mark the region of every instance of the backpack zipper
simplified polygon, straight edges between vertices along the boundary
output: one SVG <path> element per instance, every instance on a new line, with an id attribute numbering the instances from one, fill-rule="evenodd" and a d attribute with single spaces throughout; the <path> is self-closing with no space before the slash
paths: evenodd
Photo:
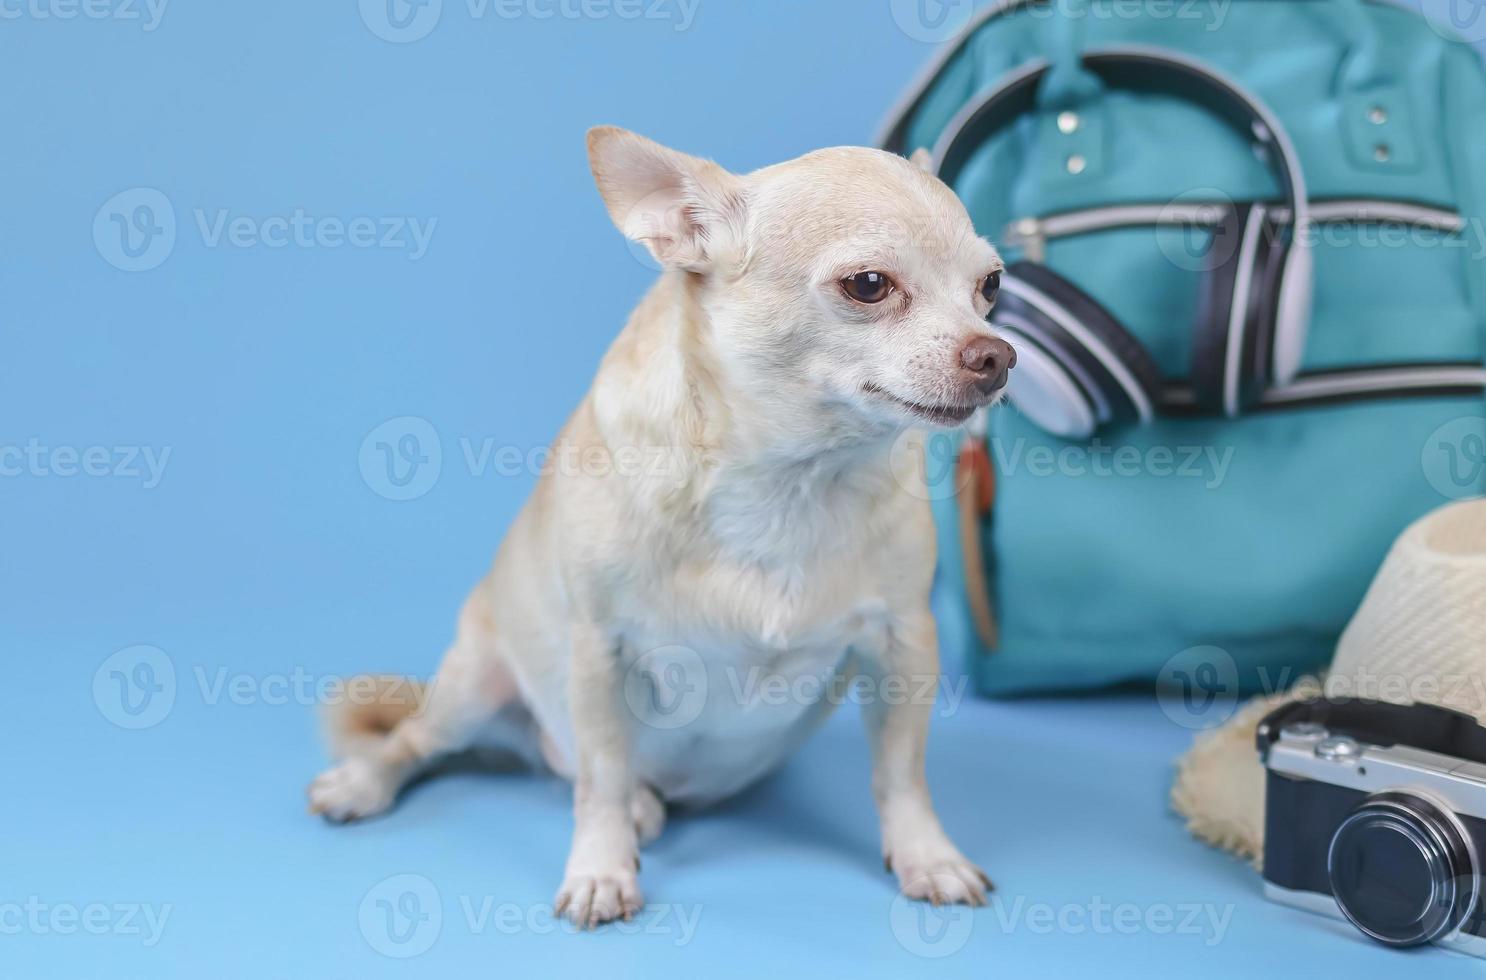
<path id="1" fill-rule="evenodd" d="M 1108 205 L 1037 217 L 1030 216 L 1018 218 L 1009 223 L 1003 235 L 1004 245 L 1023 249 L 1029 261 L 1044 262 L 1048 240 L 1120 228 L 1216 226 L 1228 205 L 1216 202 Z M 1329 224 L 1401 224 L 1454 234 L 1465 230 L 1465 220 L 1459 213 L 1441 208 L 1402 201 L 1374 199 L 1339 199 L 1313 202 L 1311 208 L 1312 221 Z M 1289 209 L 1280 204 L 1268 210 L 1276 220 L 1283 223 L 1290 220 Z"/>

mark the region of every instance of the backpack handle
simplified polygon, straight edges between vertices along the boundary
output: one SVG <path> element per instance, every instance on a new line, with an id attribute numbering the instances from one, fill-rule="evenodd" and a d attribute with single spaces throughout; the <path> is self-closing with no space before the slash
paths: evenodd
<path id="1" fill-rule="evenodd" d="M 1049 70 L 1037 89 L 1036 108 L 1043 112 L 1050 112 L 1088 103 L 1103 94 L 1104 85 L 1101 79 L 1082 65 L 1086 49 L 1084 25 L 1088 18 L 1086 0 L 1058 0 L 1064 11 L 1051 21 L 1047 46 Z"/>
<path id="2" fill-rule="evenodd" d="M 1083 57 L 1087 52 L 1084 26 L 1089 19 L 1088 0 L 1052 0 L 1060 15 L 1050 20 L 1046 47 L 1049 69 L 1037 92 L 1036 107 L 1041 112 L 1057 111 L 1087 104 L 1103 94 L 1104 85 L 1101 79 L 1084 65 Z M 1392 80 L 1380 61 L 1381 35 L 1365 9 L 1366 0 L 1326 0 L 1338 12 L 1348 49 L 1337 77 L 1340 92 L 1360 93 L 1390 85 Z"/>
<path id="3" fill-rule="evenodd" d="M 1342 92 L 1362 92 L 1374 87 L 1389 84 L 1393 81 L 1381 62 L 1382 39 L 1379 32 L 1364 8 L 1365 0 L 1332 0 L 1341 13 L 1349 49 L 1339 74 L 1340 88 Z"/>

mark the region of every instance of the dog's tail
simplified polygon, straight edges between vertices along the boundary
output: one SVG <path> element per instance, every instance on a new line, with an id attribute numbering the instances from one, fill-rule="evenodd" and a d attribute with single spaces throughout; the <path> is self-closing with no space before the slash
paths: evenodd
<path id="1" fill-rule="evenodd" d="M 393 675 L 358 675 L 344 681 L 337 696 L 328 700 L 322 712 L 322 722 L 326 740 L 334 757 L 339 759 L 365 753 L 379 743 L 403 720 L 423 711 L 432 686 L 413 678 Z"/>

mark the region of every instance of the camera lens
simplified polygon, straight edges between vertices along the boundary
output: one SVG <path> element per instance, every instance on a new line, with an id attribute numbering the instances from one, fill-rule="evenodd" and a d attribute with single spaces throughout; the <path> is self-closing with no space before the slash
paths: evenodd
<path id="1" fill-rule="evenodd" d="M 1397 946 L 1421 945 L 1443 937 L 1463 923 L 1475 903 L 1478 881 L 1468 843 L 1455 821 L 1436 805 L 1414 794 L 1391 792 L 1370 796 L 1337 827 L 1328 852 L 1328 868 L 1334 898 L 1344 913 L 1361 931 L 1384 943 Z"/>

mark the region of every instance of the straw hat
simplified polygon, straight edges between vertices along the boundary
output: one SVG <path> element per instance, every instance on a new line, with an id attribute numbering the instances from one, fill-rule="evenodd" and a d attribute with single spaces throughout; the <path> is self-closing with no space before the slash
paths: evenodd
<path id="1" fill-rule="evenodd" d="M 1486 498 L 1458 502 L 1433 512 L 1409 527 L 1394 545 L 1339 643 L 1334 661 L 1323 682 L 1308 677 L 1289 691 L 1252 701 L 1220 727 L 1202 735 L 1179 763 L 1171 800 L 1197 837 L 1259 862 L 1263 847 L 1264 773 L 1254 747 L 1255 727 L 1268 711 L 1289 700 L 1318 693 L 1408 703 L 1434 703 L 1471 714 L 1486 723 Z"/>

